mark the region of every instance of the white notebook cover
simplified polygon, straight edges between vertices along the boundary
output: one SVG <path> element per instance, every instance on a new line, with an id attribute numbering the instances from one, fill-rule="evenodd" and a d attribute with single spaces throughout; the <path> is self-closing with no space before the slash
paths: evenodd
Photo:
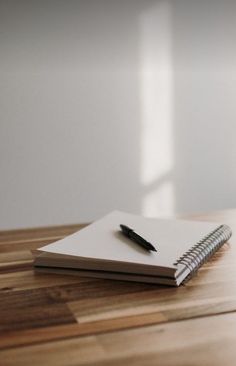
<path id="1" fill-rule="evenodd" d="M 176 277 L 181 270 L 181 266 L 177 267 L 174 263 L 188 250 L 195 245 L 198 241 L 217 228 L 220 224 L 214 223 L 168 219 L 146 218 L 139 216 L 118 211 L 114 211 L 106 216 L 76 233 L 54 243 L 45 246 L 39 249 L 43 253 L 41 257 L 36 258 L 35 264 L 41 266 L 50 266 L 97 270 L 131 273 L 142 275 Z M 150 242 L 156 247 L 157 252 L 150 252 L 144 249 L 120 233 L 120 224 L 124 224 L 130 227 L 136 232 Z"/>

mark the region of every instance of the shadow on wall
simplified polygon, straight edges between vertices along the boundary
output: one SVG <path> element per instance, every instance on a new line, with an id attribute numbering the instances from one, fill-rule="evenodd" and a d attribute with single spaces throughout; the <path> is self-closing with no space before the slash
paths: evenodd
<path id="1" fill-rule="evenodd" d="M 236 3 L 219 1 L 191 2 L 183 0 L 181 1 L 164 1 L 156 2 L 142 14 L 140 22 L 141 36 L 141 88 L 142 114 L 141 137 L 141 181 L 143 185 L 142 212 L 147 215 L 154 216 L 179 212 L 205 210 L 232 207 L 236 204 L 235 188 L 236 172 L 236 149 L 233 139 L 236 131 L 235 122 L 236 111 L 234 100 L 236 89 L 236 74 L 235 70 L 236 50 L 233 40 L 236 34 L 235 16 L 236 12 Z"/>

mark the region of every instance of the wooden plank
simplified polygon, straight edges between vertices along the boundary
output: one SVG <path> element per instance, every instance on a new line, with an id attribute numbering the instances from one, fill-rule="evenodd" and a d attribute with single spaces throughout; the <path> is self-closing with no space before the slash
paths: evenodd
<path id="1" fill-rule="evenodd" d="M 20 250 L 22 251 L 12 252 L 0 253 L 0 266 L 6 264 L 10 264 L 19 262 L 26 261 L 30 260 L 32 263 L 33 257 L 30 251 L 28 250 Z"/>
<path id="2" fill-rule="evenodd" d="M 0 324 L 2 331 L 0 335 L 0 364 L 7 365 L 49 364 L 68 365 L 88 364 L 95 365 L 116 365 L 128 363 L 138 365 L 159 363 L 165 365 L 220 365 L 224 359 L 224 364 L 234 364 L 235 351 L 233 345 L 235 341 L 235 333 L 230 327 L 235 328 L 236 296 L 236 248 L 233 237 L 213 258 L 200 269 L 197 276 L 180 288 L 173 288 L 147 284 L 123 282 L 53 274 L 37 273 L 33 271 L 31 250 L 78 230 L 77 224 L 70 226 L 11 231 L 0 234 Z M 235 210 L 225 215 L 221 212 L 215 215 L 200 215 L 191 218 L 202 220 L 224 222 L 230 224 L 235 233 L 236 227 Z M 221 343 L 226 354 L 218 356 Z"/>
<path id="3" fill-rule="evenodd" d="M 219 314 L 235 311 L 236 307 L 236 298 L 231 298 L 227 299 L 215 299 L 214 305 L 209 301 L 199 302 L 192 307 L 189 307 L 190 304 L 185 304 L 176 308 L 173 306 L 164 306 L 155 312 L 145 311 L 146 309 L 140 314 L 135 311 L 128 314 L 125 312 L 119 314 L 119 318 L 114 312 L 110 318 L 108 314 L 98 320 L 84 319 L 77 324 L 72 324 L 53 327 L 46 326 L 43 328 L 32 329 L 29 325 L 26 329 L 16 332 L 13 329 L 3 336 L 0 335 L 0 349 L 4 349 L 12 347 L 16 347 L 49 342 L 64 339 L 75 337 L 79 337 L 87 335 L 94 335 L 132 328 L 139 328 L 139 327 L 179 320 L 198 318 L 202 316 L 205 317 L 210 315 Z"/>
<path id="4" fill-rule="evenodd" d="M 228 285 L 225 289 L 225 284 L 221 283 L 215 283 L 210 289 L 207 285 L 199 287 L 197 286 L 188 288 L 182 287 L 176 289 L 165 287 L 142 284 L 101 280 L 91 280 L 91 283 L 85 283 L 69 285 L 64 285 L 25 291 L 20 291 L 9 293 L 2 297 L 2 309 L 7 308 L 9 312 L 14 311 L 15 308 L 26 308 L 30 311 L 31 307 L 38 305 L 42 306 L 54 303 L 57 304 L 63 302 L 67 303 L 73 315 L 79 323 L 81 327 L 72 330 L 78 335 L 85 334 L 93 328 L 93 333 L 125 328 L 130 326 L 135 327 L 142 325 L 160 322 L 197 317 L 234 311 L 236 310 L 236 296 L 232 295 L 236 292 L 235 286 Z M 30 336 L 29 343 L 41 341 L 36 331 L 33 336 L 30 329 Z M 47 338 L 47 329 L 44 330 L 44 341 L 51 340 Z M 54 337 L 60 336 L 60 331 L 54 331 Z M 18 334 L 19 341 L 24 338 L 22 334 Z M 13 338 L 11 333 L 8 334 L 12 343 Z M 53 334 L 49 331 L 49 338 Z"/>
<path id="5" fill-rule="evenodd" d="M 126 317 L 130 315 L 134 315 L 139 316 L 143 314 L 154 313 L 160 313 L 164 314 L 166 319 L 172 320 L 176 320 L 182 317 L 183 319 L 191 317 L 203 316 L 206 313 L 210 315 L 228 311 L 236 311 L 236 286 L 232 287 L 230 292 L 222 293 L 221 291 L 224 285 L 220 286 L 217 283 L 210 292 L 207 286 L 202 286 L 200 291 L 198 288 L 191 291 L 182 290 L 181 288 L 174 292 L 173 289 L 168 291 L 160 290 L 145 292 L 139 292 L 131 294 L 126 294 L 116 295 L 115 302 L 113 297 L 105 296 L 100 298 L 88 299 L 81 299 L 69 303 L 69 307 L 80 324 L 85 322 L 98 321 L 106 319 L 112 319 Z M 217 297 L 217 288 L 220 294 Z"/>
<path id="6" fill-rule="evenodd" d="M 24 251 L 28 250 L 29 251 L 37 249 L 43 246 L 51 243 L 56 241 L 60 239 L 60 237 L 54 237 L 53 239 L 49 240 L 49 238 L 38 239 L 26 241 L 22 240 L 9 243 L 3 242 L 5 243 L 0 244 L 0 253 L 8 253 Z"/>
<path id="7" fill-rule="evenodd" d="M 236 342 L 236 314 L 221 315 L 201 318 L 178 322 L 173 322 L 151 326 L 134 329 L 102 334 L 94 336 L 76 337 L 59 341 L 44 343 L 25 347 L 11 348 L 0 352 L 1 360 L 4 366 L 21 365 L 27 366 L 32 364 L 35 366 L 43 364 L 60 366 L 65 365 L 108 365 L 115 366 L 127 364 L 134 365 L 154 365 L 154 364 L 182 366 L 187 365 L 208 366 L 234 365 L 236 354 L 235 342 Z"/>
<path id="8" fill-rule="evenodd" d="M 7 242 L 9 243 L 19 241 L 17 242 L 23 241 L 34 240 L 38 238 L 43 240 L 44 238 L 48 239 L 52 239 L 60 237 L 61 238 L 67 235 L 69 235 L 75 232 L 88 225 L 87 222 L 83 224 L 78 224 L 59 226 L 55 226 L 36 228 L 24 229 L 10 230 L 0 231 L 0 245 Z"/>
<path id="9" fill-rule="evenodd" d="M 47 283 L 48 286 L 42 286 L 36 287 L 36 284 L 33 288 L 15 291 L 9 291 L 1 294 L 0 310 L 6 308 L 10 311 L 18 307 L 22 307 L 24 308 L 35 305 L 44 305 L 47 300 L 47 303 L 70 302 L 78 300 L 89 302 L 94 299 L 104 298 L 104 296 L 108 296 L 112 299 L 120 295 L 127 296 L 133 293 L 139 294 L 141 291 L 141 297 L 145 293 L 146 296 L 150 290 L 151 292 L 154 288 L 152 285 L 137 283 L 131 285 L 127 282 L 117 281 L 116 282 L 112 281 L 86 278 L 76 278 L 77 282 L 64 284 L 59 282 L 56 284 Z M 57 279 L 60 276 L 56 276 Z M 61 278 L 66 278 L 62 276 Z"/>
<path id="10" fill-rule="evenodd" d="M 16 330 L 27 329 L 31 329 L 53 325 L 67 324 L 72 323 L 77 323 L 72 313 L 66 304 L 60 303 L 56 304 L 43 304 L 43 306 L 38 305 L 32 306 L 28 308 L 21 308 L 17 307 L 10 311 L 6 308 L 1 308 L 0 328 L 0 332 L 12 331 Z"/>
<path id="11" fill-rule="evenodd" d="M 39 344 L 51 342 L 58 340 L 70 339 L 74 337 L 82 337 L 88 335 L 94 335 L 122 330 L 126 329 L 135 328 L 152 324 L 162 323 L 167 321 L 163 314 L 159 313 L 155 313 L 151 314 L 143 314 L 138 317 L 134 315 L 127 316 L 123 318 L 108 319 L 97 322 L 91 322 L 75 324 L 76 323 L 58 326 L 49 326 L 42 328 L 31 328 L 22 330 L 15 332 L 14 330 L 8 332 L 2 337 L 0 333 L 0 349 L 5 349 L 15 347 L 32 345 L 33 344 Z"/>
<path id="12" fill-rule="evenodd" d="M 88 282 L 92 280 L 88 278 L 83 277 L 67 276 L 52 274 L 40 274 L 36 273 L 31 269 L 26 271 L 22 271 L 12 272 L 0 275 L 0 298 L 2 293 L 7 292 L 9 293 L 13 291 L 18 291 L 43 287 L 53 287 L 58 285 L 84 282 Z"/>

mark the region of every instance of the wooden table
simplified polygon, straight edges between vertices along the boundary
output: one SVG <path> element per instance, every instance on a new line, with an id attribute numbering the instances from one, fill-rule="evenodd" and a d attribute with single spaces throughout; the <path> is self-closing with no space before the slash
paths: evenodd
<path id="1" fill-rule="evenodd" d="M 49 274 L 37 274 L 33 271 L 31 250 L 61 238 L 79 229 L 81 225 L 0 232 L 0 366 L 17 365 L 93 365 L 158 365 L 236 365 L 236 249 L 234 237 L 216 254 L 212 260 L 203 266 L 195 277 L 184 286 L 174 288 L 147 284 L 105 280 Z M 227 223 L 236 233 L 236 210 L 230 210 L 194 217 L 198 219 Z"/>

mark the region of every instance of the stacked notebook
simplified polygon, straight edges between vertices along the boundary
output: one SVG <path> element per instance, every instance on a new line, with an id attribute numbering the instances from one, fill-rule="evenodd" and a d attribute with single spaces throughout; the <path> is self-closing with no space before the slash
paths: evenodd
<path id="1" fill-rule="evenodd" d="M 38 270 L 81 275 L 102 278 L 155 283 L 178 286 L 184 281 L 188 280 L 198 269 L 209 258 L 229 239 L 232 234 L 231 230 L 227 225 L 214 223 L 168 219 L 160 219 L 146 218 L 118 211 L 114 211 L 106 216 L 83 229 L 63 239 L 39 249 L 34 264 Z M 154 246 L 157 251 L 147 250 L 123 234 L 120 229 L 121 224 L 130 227 L 143 238 Z"/>

